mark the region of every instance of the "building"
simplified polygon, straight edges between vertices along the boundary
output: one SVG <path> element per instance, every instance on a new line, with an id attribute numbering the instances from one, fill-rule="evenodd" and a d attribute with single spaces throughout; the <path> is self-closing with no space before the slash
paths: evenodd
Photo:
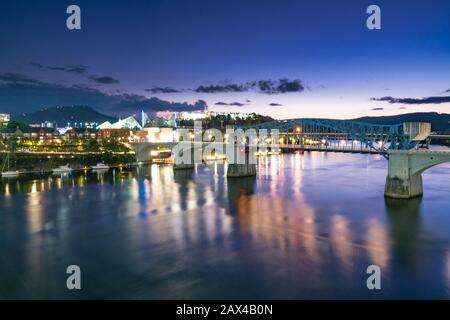
<path id="1" fill-rule="evenodd" d="M 178 115 L 178 119 L 183 120 L 195 120 L 193 121 L 207 119 L 208 115 L 206 112 L 194 111 L 196 112 L 180 112 Z"/>
<path id="2" fill-rule="evenodd" d="M 67 130 L 64 134 L 64 138 L 68 140 L 85 139 L 93 139 L 97 138 L 97 131 L 93 129 L 81 128 L 72 128 Z"/>
<path id="3" fill-rule="evenodd" d="M 22 127 L 23 128 L 18 127 L 0 128 L 0 136 L 5 139 L 13 137 L 20 139 L 35 140 L 33 139 L 47 140 L 51 139 L 59 135 L 55 129 L 49 128 Z"/>
<path id="4" fill-rule="evenodd" d="M 107 121 L 97 126 L 97 129 L 120 129 L 137 130 L 142 129 L 142 127 L 140 123 L 132 116 L 129 117 L 118 121 L 118 122 L 111 124 L 111 123 Z"/>
<path id="5" fill-rule="evenodd" d="M 0 137 L 4 139 L 6 139 L 17 136 L 22 135 L 22 133 L 19 128 L 6 127 L 4 128 L 0 128 Z"/>
<path id="6" fill-rule="evenodd" d="M 102 140 L 109 139 L 113 138 L 123 142 L 128 142 L 130 141 L 132 137 L 132 133 L 130 129 L 121 128 L 117 129 L 113 128 L 109 128 L 105 129 L 101 129 L 97 131 L 97 135 L 96 136 L 98 140 Z"/>
<path id="7" fill-rule="evenodd" d="M 209 117 L 222 116 L 228 116 L 232 119 L 236 120 L 237 119 L 246 119 L 251 118 L 255 116 L 255 113 L 251 113 L 231 112 L 227 112 L 207 111 L 195 111 L 191 112 L 181 112 L 179 113 L 177 118 L 180 120 L 191 120 L 198 121 L 209 118 Z"/>
<path id="8" fill-rule="evenodd" d="M 173 128 L 169 127 L 148 127 L 141 130 L 134 132 L 133 142 L 175 142 L 177 136 L 176 132 Z"/>
<path id="9" fill-rule="evenodd" d="M 255 113 L 250 113 L 232 112 L 223 112 L 209 111 L 205 113 L 209 116 L 230 116 L 230 118 L 234 120 L 239 119 L 246 119 L 251 118 L 255 116 Z"/>
<path id="10" fill-rule="evenodd" d="M 10 114 L 0 114 L 0 123 L 7 122 L 11 121 L 10 120 Z"/>
<path id="11" fill-rule="evenodd" d="M 68 127 L 84 129 L 95 129 L 97 128 L 99 124 L 96 122 L 69 122 L 65 125 Z M 56 126 L 56 124 L 53 125 Z"/>

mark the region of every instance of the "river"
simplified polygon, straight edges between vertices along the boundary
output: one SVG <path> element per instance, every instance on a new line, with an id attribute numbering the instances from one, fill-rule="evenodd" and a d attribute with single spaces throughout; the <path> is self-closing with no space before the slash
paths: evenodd
<path id="1" fill-rule="evenodd" d="M 388 162 L 382 156 L 374 155 L 309 152 L 303 154 L 287 154 L 260 159 L 256 178 L 226 178 L 224 165 L 216 162 L 197 166 L 193 172 L 175 171 L 169 165 L 154 165 L 110 170 L 106 173 L 82 172 L 63 177 L 30 175 L 11 180 L 0 179 L 0 298 L 51 299 L 92 299 L 96 298 L 155 299 L 331 299 L 450 298 L 450 162 L 431 168 L 424 173 L 424 197 L 411 200 L 388 200 L 383 194 Z M 82 290 L 67 290 L 66 285 L 66 267 L 77 264 L 81 270 Z M 367 290 L 367 267 L 375 264 L 381 269 L 381 290 Z"/>

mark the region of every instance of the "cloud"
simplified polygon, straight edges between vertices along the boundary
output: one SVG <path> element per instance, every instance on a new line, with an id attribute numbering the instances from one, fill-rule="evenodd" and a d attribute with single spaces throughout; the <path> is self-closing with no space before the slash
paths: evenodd
<path id="1" fill-rule="evenodd" d="M 389 96 L 385 96 L 387 97 L 377 98 L 372 98 L 369 100 L 376 101 L 384 101 L 388 102 L 392 104 L 398 103 L 403 104 L 415 105 L 426 104 L 438 104 L 450 102 L 450 96 L 437 96 L 421 98 L 396 98 Z"/>
<path id="2" fill-rule="evenodd" d="M 228 103 L 220 101 L 218 102 L 216 102 L 215 105 L 222 106 L 236 106 L 241 107 L 246 105 L 248 104 L 237 102 Z"/>
<path id="3" fill-rule="evenodd" d="M 448 89 L 443 92 L 445 93 L 450 93 L 450 89 Z"/>
<path id="4" fill-rule="evenodd" d="M 381 111 L 385 109 L 383 108 L 373 108 L 370 110 L 375 111 Z"/>
<path id="5" fill-rule="evenodd" d="M 252 83 L 252 87 L 257 87 L 261 92 L 269 94 L 278 94 L 294 92 L 302 92 L 306 89 L 301 80 L 295 79 L 297 80 L 281 79 L 277 81 L 267 80 L 261 80 Z"/>
<path id="6" fill-rule="evenodd" d="M 150 89 L 145 89 L 145 91 L 150 93 L 153 94 L 158 94 L 163 93 L 161 94 L 170 93 L 178 93 L 182 91 L 173 88 L 167 87 L 154 87 Z"/>
<path id="7" fill-rule="evenodd" d="M 231 83 L 220 84 L 210 85 L 200 85 L 197 89 L 193 90 L 198 93 L 219 93 L 240 92 L 255 91 L 260 93 L 271 94 L 296 93 L 303 92 L 305 89 L 305 87 L 301 80 L 297 79 L 293 80 L 285 79 L 280 79 L 278 80 L 258 80 L 241 84 Z"/>
<path id="8" fill-rule="evenodd" d="M 42 64 L 34 62 L 31 62 L 30 65 L 40 69 L 44 69 L 56 71 L 62 71 L 70 73 L 79 74 L 84 74 L 88 69 L 88 67 L 84 65 L 77 65 L 57 66 L 46 66 Z"/>
<path id="9" fill-rule="evenodd" d="M 148 99 L 144 96 L 134 94 L 113 92 L 113 94 L 109 94 L 87 85 L 67 85 L 59 83 L 48 83 L 38 80 L 30 78 L 24 75 L 12 73 L 0 74 L 0 110 L 13 114 L 22 113 L 39 110 L 45 107 L 49 107 L 71 105 L 88 105 L 93 107 L 102 112 L 113 115 L 126 112 L 134 113 L 142 109 L 147 112 L 168 111 L 174 112 L 179 111 L 190 111 L 205 110 L 207 106 L 206 102 L 199 100 L 193 104 L 172 102 L 162 100 L 155 98 Z"/>
<path id="10" fill-rule="evenodd" d="M 70 65 L 72 66 L 58 67 L 47 67 L 52 70 L 63 71 L 70 73 L 80 74 L 84 74 L 88 69 L 88 67 L 87 66 L 79 65 Z"/>
<path id="11" fill-rule="evenodd" d="M 134 112 L 142 109 L 143 110 L 149 112 L 168 111 L 172 112 L 193 111 L 205 111 L 208 107 L 206 102 L 202 100 L 199 100 L 193 104 L 190 104 L 186 102 L 181 103 L 164 101 L 154 97 L 148 99 L 142 96 L 137 95 L 133 94 L 126 94 L 124 95 L 120 95 L 118 101 L 117 105 L 115 106 L 117 111 L 123 111 Z"/>
<path id="12" fill-rule="evenodd" d="M 269 106 L 282 106 L 282 104 L 276 103 L 270 103 Z"/>
<path id="13" fill-rule="evenodd" d="M 39 85 L 43 83 L 43 82 L 33 79 L 21 74 L 13 73 L 3 73 L 5 74 L 0 74 L 0 85 L 1 83 L 10 84 L 22 84 L 35 85 Z"/>
<path id="14" fill-rule="evenodd" d="M 224 85 L 209 85 L 205 86 L 201 85 L 197 89 L 193 90 L 198 93 L 214 93 L 235 92 L 243 92 L 247 90 L 244 86 L 236 84 L 226 84 Z"/>
<path id="15" fill-rule="evenodd" d="M 92 75 L 94 76 L 90 76 L 89 79 L 97 83 L 102 84 L 118 84 L 119 82 L 120 81 L 110 76 L 98 76 Z"/>

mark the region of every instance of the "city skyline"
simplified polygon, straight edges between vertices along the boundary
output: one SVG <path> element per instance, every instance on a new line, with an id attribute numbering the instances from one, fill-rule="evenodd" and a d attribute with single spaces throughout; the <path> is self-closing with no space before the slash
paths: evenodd
<path id="1" fill-rule="evenodd" d="M 20 1 L 4 5 L 0 14 L 0 38 L 5 49 L 0 52 L 0 112 L 18 114 L 60 105 L 85 104 L 110 115 L 131 114 L 143 109 L 147 112 L 195 110 L 203 109 L 205 100 L 209 110 L 225 112 L 255 112 L 278 118 L 315 117 L 345 119 L 368 115 L 372 116 L 431 111 L 446 112 L 450 111 L 450 23 L 448 17 L 450 5 L 447 1 L 435 1 L 431 7 L 426 1 L 378 1 L 381 11 L 382 30 L 368 30 L 366 24 L 368 2 L 354 1 L 343 3 L 284 1 L 227 1 L 163 2 L 134 1 L 125 5 L 120 3 L 78 1 L 82 16 L 81 30 L 68 30 L 65 25 L 68 2 L 41 1 L 37 3 Z M 152 97 L 169 102 L 163 104 Z"/>

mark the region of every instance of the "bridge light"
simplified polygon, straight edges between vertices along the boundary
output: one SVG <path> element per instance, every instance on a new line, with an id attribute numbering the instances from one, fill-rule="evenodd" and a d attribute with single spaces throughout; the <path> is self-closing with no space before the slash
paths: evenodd
<path id="1" fill-rule="evenodd" d="M 327 142 L 325 141 L 327 140 L 323 139 L 321 140 L 322 144 L 325 144 Z"/>
<path id="2" fill-rule="evenodd" d="M 300 127 L 297 127 L 296 130 L 298 132 L 300 132 Z"/>

